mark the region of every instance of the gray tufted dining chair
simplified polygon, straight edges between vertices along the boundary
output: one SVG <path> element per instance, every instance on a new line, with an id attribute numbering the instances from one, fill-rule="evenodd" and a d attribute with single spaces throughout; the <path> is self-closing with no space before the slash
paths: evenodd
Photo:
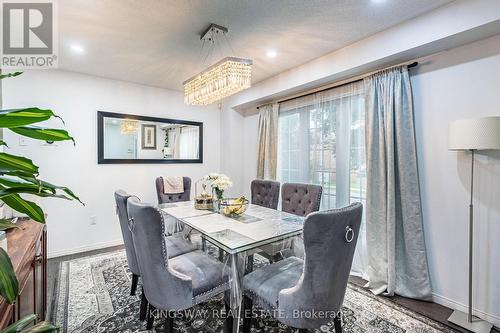
<path id="1" fill-rule="evenodd" d="M 280 182 L 269 180 L 260 180 L 256 179 L 251 182 L 251 203 L 261 206 L 273 209 L 277 209 L 279 197 L 280 187 Z"/>
<path id="2" fill-rule="evenodd" d="M 191 185 L 191 177 L 183 177 L 183 182 L 184 192 L 180 193 L 172 194 L 168 194 L 164 193 L 164 184 L 162 176 L 156 178 L 155 183 L 158 200 L 158 204 L 171 203 L 186 201 L 190 201 Z M 185 225 L 179 224 L 177 220 L 171 217 L 165 217 L 166 229 L 166 233 L 169 234 L 175 233 L 182 230 Z"/>
<path id="3" fill-rule="evenodd" d="M 117 190 L 115 193 L 116 206 L 125 247 L 126 255 L 129 268 L 132 273 L 132 280 L 131 295 L 135 295 L 139 276 L 141 275 L 131 232 L 129 228 L 129 216 L 127 210 L 127 199 L 133 196 L 135 200 L 140 201 L 137 197 L 131 195 L 122 190 Z M 197 249 L 194 245 L 185 240 L 181 235 L 174 235 L 165 237 L 165 243 L 169 250 L 169 257 L 175 257 L 182 254 L 193 251 Z M 140 319 L 144 320 L 146 315 L 145 311 L 147 304 L 143 290 L 141 298 L 140 313 Z"/>
<path id="4" fill-rule="evenodd" d="M 285 183 L 282 188 L 282 210 L 286 212 L 301 216 L 305 216 L 312 212 L 318 211 L 320 208 L 322 193 L 322 187 L 319 185 L 295 183 Z M 283 247 L 282 255 L 286 257 L 293 255 L 303 258 L 304 249 L 302 236 L 301 235 L 289 240 L 288 245 Z"/>
<path id="5" fill-rule="evenodd" d="M 281 190 L 282 204 L 282 211 L 301 216 L 306 216 L 311 213 L 319 210 L 321 202 L 322 191 L 322 187 L 319 185 L 296 183 L 284 183 Z"/>
<path id="6" fill-rule="evenodd" d="M 131 195 L 122 190 L 117 190 L 114 194 L 116 205 L 116 212 L 118 216 L 123 239 L 124 243 L 128 266 L 132 273 L 132 277 L 131 296 L 136 294 L 137 285 L 140 274 L 139 266 L 138 265 L 134 246 L 131 233 L 128 226 L 127 200 Z"/>
<path id="7" fill-rule="evenodd" d="M 322 191 L 322 187 L 319 185 L 296 183 L 284 183 L 281 189 L 282 205 L 281 210 L 289 213 L 303 217 L 311 213 L 319 210 L 321 202 Z M 271 263 L 293 254 L 303 252 L 303 246 L 301 236 L 298 236 L 293 239 L 284 240 L 284 241 L 262 247 L 263 252 L 260 254 L 268 259 Z"/>
<path id="8" fill-rule="evenodd" d="M 186 201 L 190 201 L 191 187 L 191 177 L 183 177 L 184 192 L 176 194 L 168 194 L 164 193 L 164 185 L 162 177 L 157 177 L 155 182 L 156 186 L 157 195 L 159 204 Z"/>
<path id="9" fill-rule="evenodd" d="M 169 248 L 165 240 L 165 227 L 163 221 L 163 215 L 155 206 L 141 202 L 133 197 L 128 200 L 127 207 L 130 218 L 130 227 L 140 268 L 145 296 L 149 304 L 147 330 L 152 329 L 154 317 L 159 309 L 161 313 L 187 309 L 229 289 L 228 269 L 224 270 L 224 265 L 213 258 L 198 250 L 180 255 L 174 258 L 169 258 Z M 167 315 L 165 319 L 165 330 L 170 333 L 173 329 L 173 316 Z"/>
<path id="10" fill-rule="evenodd" d="M 346 289 L 360 227 L 363 207 L 361 203 L 355 203 L 344 208 L 312 213 L 306 217 L 303 231 L 305 250 L 305 256 L 304 260 L 294 257 L 290 257 L 252 272 L 245 276 L 243 280 L 244 306 L 247 311 L 254 303 L 271 313 L 283 314 L 276 319 L 288 326 L 300 329 L 301 333 L 311 329 L 318 329 L 333 319 L 336 333 L 342 333 L 340 313 Z M 325 318 L 306 316 L 299 316 L 295 314 L 314 311 L 323 311 Z M 250 318 L 244 318 L 243 333 L 250 332 Z"/>
<path id="11" fill-rule="evenodd" d="M 256 179 L 251 182 L 251 203 L 257 205 L 272 209 L 277 209 L 280 191 L 280 182 L 269 180 L 264 180 Z M 278 248 L 281 249 L 281 241 L 280 244 L 276 244 L 266 245 L 256 250 L 247 252 L 247 266 L 246 271 L 248 272 L 253 269 L 254 253 L 259 253 L 271 262 L 274 260 L 275 253 L 280 252 L 274 249 Z"/>

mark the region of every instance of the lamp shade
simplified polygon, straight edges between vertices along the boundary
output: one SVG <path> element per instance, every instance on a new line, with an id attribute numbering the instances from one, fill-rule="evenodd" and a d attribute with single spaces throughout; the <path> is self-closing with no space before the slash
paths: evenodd
<path id="1" fill-rule="evenodd" d="M 448 150 L 481 150 L 500 149 L 500 117 L 485 117 L 481 118 L 465 119 L 452 121 L 449 125 L 449 131 Z"/>

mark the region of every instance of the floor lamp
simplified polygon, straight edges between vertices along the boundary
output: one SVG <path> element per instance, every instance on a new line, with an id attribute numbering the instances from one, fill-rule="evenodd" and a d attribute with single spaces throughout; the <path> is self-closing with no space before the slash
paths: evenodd
<path id="1" fill-rule="evenodd" d="M 468 310 L 467 314 L 461 311 L 455 310 L 447 320 L 473 332 L 482 333 L 489 333 L 492 327 L 490 323 L 473 316 L 473 309 L 472 305 L 473 299 L 472 295 L 473 277 L 472 271 L 473 265 L 473 195 L 474 173 L 474 155 L 477 150 L 487 150 L 500 149 L 500 117 L 487 117 L 481 118 L 457 120 L 450 123 L 449 128 L 449 140 L 448 149 L 456 151 L 471 151 L 471 172 L 469 218 L 469 277 Z"/>

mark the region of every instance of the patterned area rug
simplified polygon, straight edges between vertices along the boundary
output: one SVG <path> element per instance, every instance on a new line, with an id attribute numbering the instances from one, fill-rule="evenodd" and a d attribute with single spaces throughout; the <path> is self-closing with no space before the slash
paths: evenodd
<path id="1" fill-rule="evenodd" d="M 138 320 L 140 296 L 129 296 L 131 275 L 129 274 L 124 250 L 105 254 L 82 258 L 61 263 L 59 276 L 54 293 L 51 315 L 52 320 L 61 327 L 61 332 L 104 332 L 108 333 L 121 332 L 146 332 L 145 323 Z M 343 324 L 344 332 L 396 333 L 413 332 L 455 332 L 449 328 L 397 305 L 383 297 L 378 297 L 359 287 L 349 284 L 346 293 L 343 310 Z M 175 323 L 175 331 L 184 333 L 213 332 L 222 332 L 224 323 L 220 317 L 206 314 L 220 313 L 224 307 L 222 296 L 195 307 L 194 317 L 178 319 Z M 266 316 L 252 323 L 252 332 L 269 332 L 275 333 L 294 332 L 289 328 Z M 334 333 L 333 325 L 326 325 L 315 332 Z M 256 268 L 267 263 L 264 259 L 256 254 L 255 264 Z M 161 323 L 157 322 L 154 330 L 161 329 Z"/>

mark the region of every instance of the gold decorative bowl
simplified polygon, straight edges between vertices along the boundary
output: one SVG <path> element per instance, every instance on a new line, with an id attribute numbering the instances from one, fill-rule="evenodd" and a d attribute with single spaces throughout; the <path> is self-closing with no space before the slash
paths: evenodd
<path id="1" fill-rule="evenodd" d="M 242 214 L 247 210 L 249 202 L 246 198 L 243 197 L 239 198 L 229 198 L 221 199 L 219 203 L 219 213 L 229 217 L 233 217 L 238 216 Z"/>

